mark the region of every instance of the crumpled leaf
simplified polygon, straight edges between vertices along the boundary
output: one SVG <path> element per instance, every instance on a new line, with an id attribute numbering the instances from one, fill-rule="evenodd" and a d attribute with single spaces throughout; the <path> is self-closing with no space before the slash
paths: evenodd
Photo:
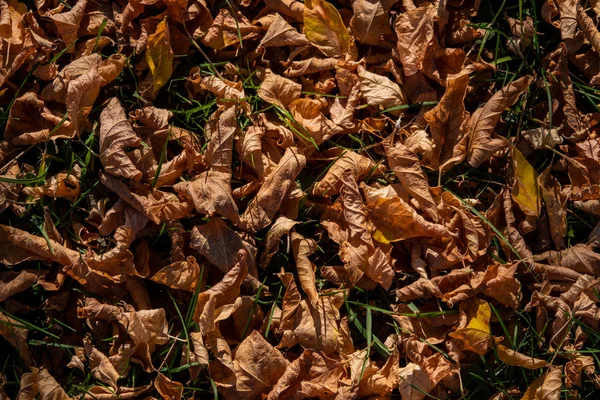
<path id="1" fill-rule="evenodd" d="M 237 128 L 236 118 L 237 107 L 229 106 L 214 113 L 207 124 L 207 130 L 210 135 L 210 141 L 204 157 L 210 167 L 209 171 L 203 172 L 190 182 L 182 182 L 175 185 L 175 189 L 182 197 L 191 199 L 197 211 L 210 216 L 217 213 L 227 218 L 236 224 L 239 222 L 238 208 L 233 198 L 230 184 L 232 172 L 231 165 L 233 146 L 233 138 Z"/>
<path id="2" fill-rule="evenodd" d="M 442 172 L 446 171 L 456 164 L 462 161 L 466 157 L 467 134 L 469 115 L 465 108 L 464 102 L 469 82 L 469 75 L 465 73 L 449 76 L 446 81 L 446 90 L 436 107 L 424 114 L 424 118 L 431 125 L 431 134 L 437 149 L 437 153 L 439 169 Z"/>
<path id="3" fill-rule="evenodd" d="M 257 93 L 259 97 L 265 101 L 280 107 L 286 109 L 289 104 L 300 97 L 302 88 L 301 85 L 291 80 L 275 74 L 270 70 L 266 70 L 266 75 Z"/>
<path id="4" fill-rule="evenodd" d="M 122 106 L 117 98 L 112 98 L 100 115 L 100 158 L 105 171 L 113 175 L 136 181 L 140 180 L 142 176 L 142 172 L 138 170 L 126 153 L 126 148 L 136 147 L 140 146 L 141 142 L 140 138 L 134 132 Z"/>
<path id="5" fill-rule="evenodd" d="M 398 178 L 408 193 L 409 193 L 416 199 L 424 213 L 427 215 L 436 223 L 439 219 L 439 214 L 435 203 L 429 189 L 429 185 L 427 177 L 420 164 L 420 161 L 416 154 L 403 144 L 399 142 L 393 143 L 393 135 L 383 143 L 390 168 Z"/>
<path id="6" fill-rule="evenodd" d="M 505 145 L 505 139 L 500 137 L 492 138 L 492 133 L 502 114 L 506 108 L 516 103 L 519 98 L 528 88 L 534 80 L 533 76 L 527 75 L 516 80 L 510 83 L 496 93 L 488 100 L 484 106 L 477 109 L 472 115 L 468 132 L 469 142 L 468 146 L 467 161 L 472 167 L 477 167 L 487 160 L 497 151 L 501 150 Z"/>
<path id="7" fill-rule="evenodd" d="M 279 248 L 279 241 L 284 235 L 289 234 L 290 230 L 298 223 L 284 216 L 279 216 L 274 222 L 271 227 L 265 238 L 265 246 L 260 258 L 260 264 L 263 268 L 267 266 L 272 258 Z"/>
<path id="8" fill-rule="evenodd" d="M 195 291 L 199 281 L 200 271 L 200 267 L 193 256 L 188 256 L 186 260 L 176 261 L 164 267 L 150 278 L 153 281 L 167 286 L 174 289 L 185 290 L 191 292 Z"/>
<path id="9" fill-rule="evenodd" d="M 215 361 L 211 366 L 210 371 L 220 393 L 226 397 L 242 396 L 248 399 L 261 399 L 277 382 L 287 368 L 289 363 L 278 350 L 269 344 L 258 331 L 254 331 L 238 345 L 233 353 L 233 369 L 230 369 L 219 361 Z"/>
<path id="10" fill-rule="evenodd" d="M 412 9 L 402 14 L 396 19 L 395 26 L 395 30 L 398 37 L 397 45 L 398 51 L 406 77 L 415 74 L 422 69 L 428 48 L 434 37 L 434 23 L 435 7 L 431 6 L 420 6 L 422 7 Z"/>
<path id="11" fill-rule="evenodd" d="M 205 224 L 196 226 L 192 229 L 190 246 L 196 250 L 211 263 L 219 268 L 223 273 L 227 273 L 232 268 L 239 263 L 240 250 L 245 250 L 247 254 L 243 257 L 248 257 L 248 250 L 250 246 L 244 242 L 238 233 L 227 226 L 225 222 L 217 217 Z M 247 259 L 249 268 L 252 274 L 256 275 L 256 270 L 252 259 Z"/>
<path id="12" fill-rule="evenodd" d="M 120 375 L 110 361 L 109 358 L 96 348 L 92 346 L 90 342 L 85 342 L 86 355 L 94 378 L 116 389 L 118 388 L 117 381 L 119 379 Z"/>
<path id="13" fill-rule="evenodd" d="M 175 194 L 145 187 L 139 187 L 141 193 L 132 192 L 127 184 L 118 179 L 106 174 L 100 173 L 101 183 L 114 192 L 124 201 L 144 216 L 150 220 L 157 224 L 169 220 L 182 218 L 188 215 L 192 209 L 192 205 L 187 202 L 180 202 Z"/>
<path id="14" fill-rule="evenodd" d="M 260 46 L 267 48 L 269 47 L 292 46 L 305 46 L 310 44 L 305 35 L 300 33 L 285 20 L 280 14 L 276 14 L 275 20 L 270 24 L 267 31 L 261 40 Z"/>
<path id="15" fill-rule="evenodd" d="M 299 358 L 290 363 L 283 374 L 267 397 L 268 400 L 283 399 L 292 399 L 301 397 L 316 397 L 325 396 L 332 397 L 337 391 L 340 379 L 346 376 L 345 369 L 342 364 L 315 351 L 311 350 L 305 350 Z"/>
<path id="16" fill-rule="evenodd" d="M 398 0 L 358 0 L 352 2 L 353 16 L 350 22 L 350 27 L 357 40 L 365 44 L 378 45 L 381 36 L 391 34 L 391 29 L 389 23 L 389 10 Z"/>
<path id="17" fill-rule="evenodd" d="M 344 172 L 348 170 L 352 173 L 356 180 L 359 181 L 369 175 L 376 176 L 383 172 L 385 167 L 378 165 L 370 159 L 362 155 L 350 150 L 346 150 L 341 153 L 337 151 L 331 154 L 334 160 L 323 177 L 314 185 L 311 194 L 315 196 L 331 197 L 339 193 L 343 183 L 341 179 Z"/>
<path id="18" fill-rule="evenodd" d="M 31 358 L 27 340 L 29 330 L 24 327 L 20 322 L 11 317 L 0 312 L 0 335 L 14 347 L 18 352 L 25 365 L 31 365 Z"/>
<path id="19" fill-rule="evenodd" d="M 38 278 L 46 272 L 28 269 L 18 271 L 10 271 L 0 272 L 0 302 L 2 302 L 16 294 L 26 290 L 37 282 Z"/>
<path id="20" fill-rule="evenodd" d="M 24 188 L 23 192 L 30 196 L 38 198 L 46 196 L 54 198 L 64 198 L 72 203 L 78 198 L 81 193 L 80 183 L 76 176 L 65 172 L 61 172 L 51 177 L 50 177 L 44 185 L 40 186 Z"/>
<path id="21" fill-rule="evenodd" d="M 380 106 L 386 109 L 407 104 L 406 96 L 403 90 L 399 85 L 388 78 L 368 71 L 363 66 L 358 66 L 358 73 L 361 83 L 360 91 L 362 95 L 366 100 L 367 104 L 375 106 Z M 397 110 L 392 113 L 396 115 L 401 115 L 401 110 Z"/>
<path id="22" fill-rule="evenodd" d="M 33 399 L 39 395 L 40 400 L 72 400 L 52 375 L 48 371 L 46 368 L 39 368 L 31 367 L 31 372 L 25 373 L 21 376 L 20 388 L 18 398 L 21 399 Z"/>
<path id="23" fill-rule="evenodd" d="M 246 230 L 255 232 L 269 225 L 279 210 L 286 194 L 292 189 L 297 176 L 306 165 L 306 157 L 295 148 L 287 148 L 277 166 L 270 175 L 266 177 L 264 182 L 257 194 L 244 213 L 241 217 L 241 226 Z"/>
<path id="24" fill-rule="evenodd" d="M 65 45 L 71 45 L 78 38 L 77 34 L 89 0 L 78 0 L 76 4 L 66 12 L 50 15 L 48 16 L 54 23 Z"/>
<path id="25" fill-rule="evenodd" d="M 301 235 L 295 232 L 292 232 L 291 236 L 294 255 L 296 262 L 296 267 L 298 274 L 298 279 L 303 290 L 307 295 L 311 304 L 315 306 L 319 298 L 316 288 L 315 265 L 309 260 L 309 256 L 316 251 L 316 244 L 314 240 L 305 238 Z"/>
<path id="26" fill-rule="evenodd" d="M 76 131 L 72 123 L 66 119 L 60 126 L 63 117 L 56 114 L 46 107 L 44 102 L 37 97 L 37 95 L 31 92 L 27 92 L 16 99 L 10 110 L 9 117 L 6 126 L 4 138 L 14 145 L 29 145 L 54 140 L 61 138 L 71 138 L 76 135 Z"/>

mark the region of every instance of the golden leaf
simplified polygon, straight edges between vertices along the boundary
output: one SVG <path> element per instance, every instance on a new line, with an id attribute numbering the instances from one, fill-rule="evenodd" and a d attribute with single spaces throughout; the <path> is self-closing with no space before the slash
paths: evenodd
<path id="1" fill-rule="evenodd" d="M 173 71 L 173 62 L 174 56 L 171 48 L 169 31 L 166 16 L 157 26 L 155 32 L 148 37 L 148 47 L 146 53 L 146 60 L 152 74 L 152 95 L 155 96 L 159 89 L 167 83 Z"/>

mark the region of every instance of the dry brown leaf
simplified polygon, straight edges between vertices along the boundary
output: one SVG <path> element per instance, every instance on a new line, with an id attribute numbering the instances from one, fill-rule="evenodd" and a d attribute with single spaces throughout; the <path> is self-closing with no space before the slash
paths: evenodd
<path id="1" fill-rule="evenodd" d="M 50 15 L 49 18 L 53 21 L 60 36 L 65 45 L 70 45 L 78 39 L 78 35 L 77 34 L 89 0 L 78 0 L 76 4 L 66 12 Z"/>
<path id="2" fill-rule="evenodd" d="M 83 399 L 88 400 L 111 400 L 128 399 L 137 398 L 152 388 L 151 383 L 150 385 L 142 386 L 134 388 L 125 387 L 121 387 L 116 391 L 110 387 L 102 386 L 94 386 L 88 389 Z"/>
<path id="3" fill-rule="evenodd" d="M 360 65 L 358 68 L 358 74 L 361 84 L 360 90 L 361 94 L 369 105 L 380 107 L 387 109 L 407 104 L 407 98 L 402 88 L 396 83 L 392 81 L 387 77 L 370 72 Z M 395 115 L 399 115 L 402 113 L 400 109 L 392 112 Z"/>
<path id="4" fill-rule="evenodd" d="M 549 365 L 546 361 L 539 359 L 531 357 L 508 348 L 501 344 L 496 345 L 497 350 L 498 358 L 504 363 L 508 365 L 521 367 L 533 370 L 545 367 Z"/>
<path id="5" fill-rule="evenodd" d="M 260 28 L 252 25 L 242 13 L 238 12 L 233 16 L 228 9 L 222 8 L 203 38 L 202 42 L 206 45 L 217 50 L 221 50 L 229 46 L 239 43 L 240 39 L 245 40 L 255 37 L 260 30 Z"/>
<path id="6" fill-rule="evenodd" d="M 395 30 L 398 37 L 397 47 L 401 62 L 406 76 L 413 75 L 423 68 L 424 63 L 427 51 L 434 39 L 434 25 L 435 7 L 430 5 L 412 9 L 402 14 L 396 19 L 395 26 Z"/>
<path id="7" fill-rule="evenodd" d="M 547 55 L 544 60 L 544 64 L 547 69 L 548 76 L 552 79 L 553 94 L 557 97 L 562 98 L 561 105 L 561 113 L 556 112 L 561 119 L 557 121 L 565 128 L 562 136 L 576 140 L 586 137 L 589 127 L 589 123 L 579 110 L 572 81 L 570 75 L 567 58 L 568 52 L 566 45 L 561 43 L 558 49 Z"/>
<path id="8" fill-rule="evenodd" d="M 19 391 L 18 399 L 28 400 L 32 400 L 38 396 L 40 400 L 71 400 L 71 398 L 64 390 L 46 368 L 37 369 L 37 368 L 31 367 L 31 372 L 25 373 L 21 376 L 21 387 Z"/>
<path id="9" fill-rule="evenodd" d="M 25 365 L 28 366 L 31 364 L 31 358 L 27 340 L 29 330 L 21 323 L 13 318 L 0 312 L 0 335 L 14 347 L 18 352 Z"/>
<path id="10" fill-rule="evenodd" d="M 190 247 L 196 249 L 200 254 L 224 273 L 228 272 L 236 265 L 240 262 L 241 251 L 244 250 L 250 273 L 256 275 L 256 270 L 250 245 L 242 240 L 241 236 L 235 231 L 228 227 L 226 223 L 221 219 L 217 218 L 213 218 L 208 223 L 196 226 L 192 229 Z"/>
<path id="11" fill-rule="evenodd" d="M 343 185 L 341 190 L 344 222 L 344 232 L 334 232 L 332 224 L 324 223 L 333 239 L 340 245 L 340 257 L 345 264 L 346 272 L 350 284 L 354 285 L 362 279 L 367 286 L 369 282 L 379 283 L 386 291 L 390 287 L 395 273 L 392 268 L 390 257 L 380 247 L 376 247 L 370 232 L 371 226 L 367 217 L 367 211 L 364 205 L 356 182 L 348 170 L 342 176 Z M 336 230 L 341 229 L 338 225 Z"/>
<path id="12" fill-rule="evenodd" d="M 154 382 L 154 386 L 164 400 L 181 400 L 184 389 L 183 384 L 172 380 L 167 377 L 161 373 L 159 373 L 156 378 Z"/>
<path id="13" fill-rule="evenodd" d="M 280 208 L 283 200 L 289 190 L 293 188 L 294 183 L 297 176 L 306 165 L 306 157 L 295 148 L 288 148 L 285 152 L 278 164 L 271 174 L 265 178 L 265 181 L 259 190 L 257 194 L 241 217 L 241 226 L 246 230 L 255 232 L 270 225 Z"/>
<path id="14" fill-rule="evenodd" d="M 267 31 L 261 40 L 260 45 L 266 48 L 270 47 L 291 46 L 303 46 L 310 45 L 310 43 L 304 34 L 300 33 L 283 18 L 277 12 L 275 18 L 269 26 Z M 295 2 L 301 6 L 302 8 L 301 2 Z"/>
<path id="15" fill-rule="evenodd" d="M 76 132 L 74 126 L 69 120 L 59 125 L 63 118 L 61 115 L 57 115 L 45 106 L 44 102 L 37 97 L 33 92 L 28 92 L 16 99 L 10 110 L 9 118 L 7 122 L 4 138 L 14 145 L 29 145 L 54 140 L 61 138 L 71 138 L 75 136 Z"/>
<path id="16" fill-rule="evenodd" d="M 295 399 L 301 397 L 332 397 L 337 393 L 340 380 L 346 376 L 345 368 L 342 364 L 319 353 L 313 350 L 305 350 L 297 359 L 290 363 L 281 377 L 268 396 L 268 400 L 284 399 Z"/>
<path id="17" fill-rule="evenodd" d="M 26 290 L 37 282 L 37 280 L 44 274 L 48 272 L 28 269 L 17 271 L 10 271 L 0 272 L 0 302 L 2 302 L 16 294 Z"/>
<path id="18" fill-rule="evenodd" d="M 210 216 L 217 213 L 229 219 L 236 225 L 239 221 L 238 209 L 232 196 L 230 180 L 232 172 L 231 166 L 234 135 L 237 129 L 236 117 L 237 107 L 229 106 L 214 113 L 207 124 L 207 131 L 211 138 L 204 156 L 206 163 L 210 166 L 210 170 L 202 173 L 190 182 L 182 182 L 174 186 L 179 194 L 192 200 L 197 211 Z"/>
<path id="19" fill-rule="evenodd" d="M 397 176 L 407 192 L 415 198 L 423 212 L 434 222 L 438 222 L 440 217 L 435 203 L 429 189 L 429 185 L 427 177 L 421 166 L 420 161 L 416 154 L 403 144 L 399 142 L 393 144 L 393 136 L 391 136 L 383 142 L 390 169 Z"/>
<path id="20" fill-rule="evenodd" d="M 506 144 L 506 139 L 499 137 L 493 138 L 492 135 L 495 127 L 506 108 L 516 103 L 519 98 L 529 87 L 534 80 L 532 76 L 528 75 L 520 78 L 510 83 L 497 92 L 488 100 L 484 106 L 477 109 L 472 115 L 470 122 L 468 133 L 469 140 L 468 147 L 467 161 L 471 166 L 476 167 L 486 161 L 496 152 L 504 148 Z"/>
<path id="21" fill-rule="evenodd" d="M 431 134 L 436 147 L 439 170 L 443 173 L 453 166 L 463 161 L 466 155 L 467 133 L 469 114 L 465 109 L 464 102 L 469 82 L 469 75 L 465 73 L 459 73 L 459 74 L 448 77 L 446 81 L 446 90 L 436 107 L 424 114 L 424 118 L 431 125 Z"/>
<path id="22" fill-rule="evenodd" d="M 132 192 L 129 186 L 120 180 L 104 173 L 100 173 L 101 182 L 120 197 L 121 199 L 147 218 L 157 224 L 170 220 L 176 220 L 188 216 L 192 209 L 192 204 L 188 202 L 180 202 L 175 194 L 146 187 L 139 186 L 138 189 L 141 193 Z"/>
<path id="23" fill-rule="evenodd" d="M 257 93 L 260 98 L 267 102 L 275 105 L 281 108 L 286 109 L 289 104 L 300 97 L 302 89 L 301 85 L 289 79 L 280 76 L 273 73 L 271 70 L 267 69 L 265 77 Z"/>
<path id="24" fill-rule="evenodd" d="M 12 265 L 29 260 L 37 260 L 41 259 L 56 262 L 62 265 L 67 266 L 77 262 L 80 258 L 79 252 L 68 248 L 51 239 L 47 241 L 43 237 L 34 235 L 22 230 L 8 226 L 0 225 L 0 261 L 5 264 Z"/>
<path id="25" fill-rule="evenodd" d="M 271 226 L 265 238 L 265 243 L 263 251 L 260 258 L 260 265 L 264 268 L 268 265 L 271 259 L 279 249 L 279 244 L 280 240 L 284 235 L 289 234 L 290 230 L 298 223 L 284 216 L 279 216 Z"/>
<path id="26" fill-rule="evenodd" d="M 24 188 L 23 192 L 30 196 L 41 198 L 45 196 L 56 198 L 64 198 L 72 203 L 78 198 L 81 193 L 80 183 L 76 176 L 73 175 L 66 172 L 61 172 L 49 178 L 47 182 L 42 186 L 28 187 Z"/>
<path id="27" fill-rule="evenodd" d="M 94 378 L 115 389 L 118 389 L 117 380 L 119 379 L 120 375 L 115 368 L 106 355 L 93 346 L 89 341 L 84 342 L 87 359 Z"/>
<path id="28" fill-rule="evenodd" d="M 291 238 L 293 251 L 296 263 L 296 267 L 298 275 L 298 279 L 303 290 L 306 294 L 311 304 L 315 307 L 319 297 L 316 287 L 316 283 L 315 272 L 316 266 L 309 260 L 309 256 L 316 251 L 316 243 L 314 240 L 305 238 L 301 235 L 295 232 L 291 232 Z"/>
<path id="29" fill-rule="evenodd" d="M 311 192 L 313 196 L 331 197 L 339 193 L 342 183 L 341 177 L 345 171 L 350 170 L 356 180 L 359 181 L 369 175 L 376 176 L 385 170 L 381 164 L 378 165 L 370 159 L 351 150 L 346 150 L 341 152 L 336 150 L 327 153 L 328 157 L 331 154 L 333 162 L 324 175 L 314 186 Z"/>
<path id="30" fill-rule="evenodd" d="M 447 228 L 443 225 L 430 222 L 426 220 L 420 215 L 407 203 L 399 197 L 394 197 L 390 198 L 378 198 L 367 206 L 369 217 L 377 229 L 373 236 L 378 242 L 387 243 L 404 240 L 417 237 L 439 237 L 451 235 Z"/>
<path id="31" fill-rule="evenodd" d="M 352 2 L 353 17 L 350 22 L 350 27 L 357 40 L 364 44 L 377 45 L 379 44 L 381 36 L 391 34 L 391 28 L 389 22 L 389 10 L 398 0 L 358 0 Z"/>
<path id="32" fill-rule="evenodd" d="M 151 277 L 149 278 L 153 281 L 167 286 L 174 289 L 185 290 L 191 292 L 195 291 L 199 282 L 200 272 L 200 267 L 193 256 L 188 256 L 186 260 L 176 261 L 164 267 Z"/>
<path id="33" fill-rule="evenodd" d="M 105 171 L 113 175 L 136 181 L 140 180 L 142 176 L 142 172 L 138 170 L 129 157 L 126 151 L 128 148 L 140 146 L 141 142 L 140 138 L 134 132 L 128 119 L 124 109 L 117 98 L 113 98 L 103 110 L 100 116 L 100 158 Z"/>
<path id="34" fill-rule="evenodd" d="M 244 251 L 239 251 L 237 257 L 239 260 L 225 275 L 221 281 L 206 291 L 199 293 L 198 298 L 197 305 L 194 311 L 194 320 L 200 324 L 200 331 L 203 335 L 214 330 L 214 317 L 215 309 L 234 302 L 240 293 L 240 287 L 245 278 L 247 277 L 248 271 L 246 264 L 247 253 Z"/>
<path id="35" fill-rule="evenodd" d="M 538 181 L 548 217 L 549 228 L 552 239 L 557 249 L 565 249 L 565 244 L 564 239 L 567 233 L 566 211 L 565 210 L 566 197 L 561 191 L 561 186 L 557 179 L 551 175 L 550 167 L 548 168 L 539 175 Z"/>
<path id="36" fill-rule="evenodd" d="M 219 361 L 211 364 L 210 372 L 221 394 L 226 397 L 241 397 L 249 399 L 261 399 L 277 382 L 287 368 L 289 363 L 278 350 L 269 344 L 258 331 L 254 331 L 238 345 L 233 353 L 233 369 L 230 369 Z"/>

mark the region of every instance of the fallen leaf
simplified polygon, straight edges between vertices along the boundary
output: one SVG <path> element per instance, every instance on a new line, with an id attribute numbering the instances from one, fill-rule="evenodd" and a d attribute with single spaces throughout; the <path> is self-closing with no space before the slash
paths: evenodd
<path id="1" fill-rule="evenodd" d="M 349 33 L 337 9 L 331 4 L 324 0 L 312 0 L 305 2 L 303 23 L 306 38 L 327 57 L 341 57 L 345 56 L 349 53 L 351 44 Z"/>
<path id="2" fill-rule="evenodd" d="M 171 76 L 173 69 L 173 61 L 174 57 L 170 42 L 170 35 L 166 17 L 156 26 L 156 31 L 148 37 L 148 46 L 146 52 L 146 61 L 152 74 L 152 97 L 156 96 L 161 87 L 165 85 Z"/>
<path id="3" fill-rule="evenodd" d="M 282 399 L 292 399 L 300 397 L 313 397 L 326 396 L 330 397 L 334 396 L 337 391 L 341 378 L 345 377 L 346 373 L 342 364 L 315 351 L 311 350 L 304 350 L 300 357 L 290 363 L 283 374 L 267 397 L 269 400 Z"/>
<path id="4" fill-rule="evenodd" d="M 309 260 L 309 256 L 316 251 L 316 244 L 314 240 L 305 238 L 301 235 L 295 232 L 292 232 L 291 237 L 293 250 L 296 263 L 296 267 L 298 275 L 298 279 L 303 290 L 307 295 L 311 304 L 315 307 L 319 297 L 316 287 L 316 283 L 315 272 L 316 266 Z"/>
<path id="5" fill-rule="evenodd" d="M 261 40 L 260 46 L 267 48 L 269 47 L 292 46 L 302 46 L 311 45 L 305 35 L 300 33 L 278 14 L 276 14 L 274 21 L 269 26 L 267 31 Z"/>
<path id="6" fill-rule="evenodd" d="M 154 382 L 154 386 L 164 400 L 180 400 L 184 391 L 184 387 L 181 383 L 171 380 L 161 373 L 160 372 Z"/>
<path id="7" fill-rule="evenodd" d="M 287 368 L 289 363 L 278 350 L 269 344 L 258 331 L 254 331 L 238 345 L 233 353 L 233 369 L 231 370 L 219 362 L 211 365 L 211 376 L 215 381 L 220 392 L 223 396 L 230 397 L 243 395 L 244 398 L 253 399 L 261 399 L 277 382 Z"/>
<path id="8" fill-rule="evenodd" d="M 352 2 L 353 16 L 350 22 L 350 27 L 357 40 L 363 43 L 373 45 L 378 45 L 380 41 L 380 36 L 391 34 L 391 29 L 389 25 L 389 10 L 398 0 L 358 0 Z"/>
<path id="9" fill-rule="evenodd" d="M 461 304 L 461 321 L 459 328 L 449 334 L 450 337 L 460 340 L 465 350 L 470 350 L 475 352 L 480 355 L 484 355 L 487 351 L 491 340 L 490 327 L 491 310 L 488 303 L 479 299 L 472 299 L 469 301 Z"/>
<path id="10" fill-rule="evenodd" d="M 129 157 L 126 151 L 128 148 L 140 146 L 141 142 L 140 138 L 134 132 L 122 106 L 117 98 L 112 98 L 108 104 L 103 110 L 100 116 L 100 158 L 105 171 L 113 175 L 136 181 L 140 180 L 142 176 L 142 172 L 138 170 Z"/>
<path id="11" fill-rule="evenodd" d="M 533 81 L 533 77 L 528 75 L 520 78 L 510 83 L 497 92 L 487 101 L 485 105 L 477 109 L 472 115 L 470 122 L 468 133 L 469 141 L 468 146 L 467 161 L 472 167 L 477 167 L 490 158 L 495 152 L 500 150 L 505 147 L 506 143 L 505 139 L 500 137 L 492 138 L 492 133 L 502 114 L 506 108 L 516 103 L 522 93 L 526 91 Z"/>
<path id="12" fill-rule="evenodd" d="M 420 6 L 422 7 L 412 9 L 402 14 L 396 19 L 395 26 L 395 30 L 398 37 L 397 45 L 398 51 L 406 76 L 415 74 L 424 67 L 423 66 L 428 48 L 433 40 L 434 34 L 434 19 L 435 7 L 431 6 Z"/>
<path id="13" fill-rule="evenodd" d="M 467 131 L 469 119 L 469 114 L 465 109 L 464 102 L 469 82 L 469 75 L 465 73 L 449 76 L 446 81 L 446 90 L 436 107 L 424 114 L 424 118 L 431 125 L 431 134 L 437 149 L 437 154 L 439 169 L 441 174 L 464 160 L 466 155 L 467 137 Z"/>
<path id="14" fill-rule="evenodd" d="M 531 357 L 508 348 L 501 344 L 497 344 L 496 346 L 499 359 L 504 363 L 508 365 L 521 367 L 533 370 L 545 367 L 549 365 L 546 361 L 532 357 Z"/>
<path id="15" fill-rule="evenodd" d="M 541 191 L 538 182 L 538 175 L 535 169 L 529 163 L 519 150 L 513 148 L 512 153 L 513 157 L 514 179 L 514 184 L 512 190 L 512 199 L 518 204 L 520 209 L 528 216 L 539 217 L 541 208 Z"/>
<path id="16" fill-rule="evenodd" d="M 246 230 L 255 232 L 268 226 L 272 221 L 279 209 L 286 194 L 292 187 L 297 176 L 306 164 L 306 157 L 295 148 L 287 148 L 277 166 L 270 175 L 266 177 L 264 182 L 257 194 L 244 213 L 241 217 L 241 225 Z"/>
<path id="17" fill-rule="evenodd" d="M 380 106 L 386 109 L 407 104 L 406 96 L 403 90 L 399 85 L 388 78 L 368 71 L 360 65 L 357 72 L 361 82 L 360 90 L 362 95 L 366 100 L 368 105 Z M 400 115 L 402 113 L 401 109 L 391 112 L 396 115 Z"/>
<path id="18" fill-rule="evenodd" d="M 266 70 L 266 75 L 257 93 L 260 98 L 267 102 L 275 105 L 284 109 L 286 109 L 289 104 L 300 97 L 302 88 L 301 85 L 291 80 L 275 74 L 270 70 Z"/>

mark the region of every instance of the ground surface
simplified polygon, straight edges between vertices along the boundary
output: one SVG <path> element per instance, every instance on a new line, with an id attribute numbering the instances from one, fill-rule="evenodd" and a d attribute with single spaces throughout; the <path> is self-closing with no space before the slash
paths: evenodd
<path id="1" fill-rule="evenodd" d="M 598 133 L 600 86 L 600 5 L 594 1 L 382 0 L 298 1 L 102 0 L 0 0 L 0 104 L 2 137 L 0 149 L 0 398 L 34 399 L 100 398 L 347 399 L 595 399 L 599 387 L 599 298 L 600 143 Z"/>

